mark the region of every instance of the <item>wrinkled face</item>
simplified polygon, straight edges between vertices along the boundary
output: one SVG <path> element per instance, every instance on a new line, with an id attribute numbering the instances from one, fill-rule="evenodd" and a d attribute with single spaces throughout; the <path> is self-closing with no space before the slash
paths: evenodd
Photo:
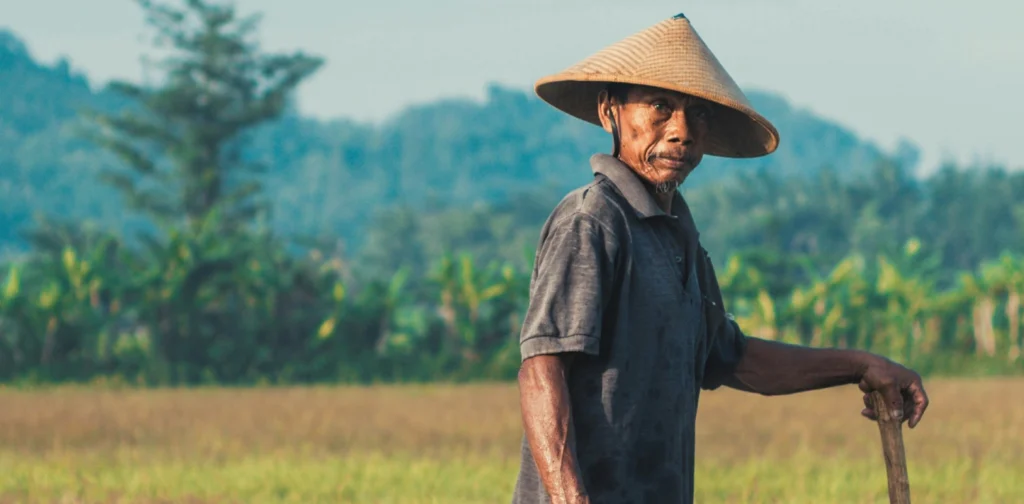
<path id="1" fill-rule="evenodd" d="M 713 109 L 711 103 L 705 100 L 680 93 L 642 86 L 630 86 L 622 89 L 614 88 L 611 93 L 603 91 L 599 98 L 599 112 L 605 131 L 612 132 L 613 119 L 617 126 L 620 139 L 619 158 L 634 170 L 659 193 L 668 193 L 675 190 L 696 167 L 703 158 Z"/>

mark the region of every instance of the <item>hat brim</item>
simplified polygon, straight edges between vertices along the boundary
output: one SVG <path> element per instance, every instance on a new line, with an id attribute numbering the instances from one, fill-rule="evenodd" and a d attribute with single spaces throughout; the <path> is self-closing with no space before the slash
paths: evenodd
<path id="1" fill-rule="evenodd" d="M 550 105 L 570 115 L 601 127 L 598 111 L 598 95 L 611 83 L 622 83 L 655 87 L 698 97 L 718 105 L 708 138 L 705 154 L 729 158 L 750 158 L 768 155 L 775 151 L 779 144 L 779 133 L 770 122 L 747 105 L 692 89 L 684 89 L 670 83 L 640 78 L 628 78 L 624 76 L 562 73 L 538 80 L 535 85 L 535 93 Z"/>

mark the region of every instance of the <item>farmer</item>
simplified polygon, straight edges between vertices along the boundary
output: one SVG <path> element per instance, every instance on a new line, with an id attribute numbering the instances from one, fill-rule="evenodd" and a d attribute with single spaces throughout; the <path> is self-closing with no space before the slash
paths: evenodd
<path id="1" fill-rule="evenodd" d="M 877 420 L 868 397 L 877 389 L 912 429 L 919 422 L 929 402 L 918 374 L 885 358 L 861 351 L 802 347 L 746 336 L 725 311 L 716 277 L 686 203 L 677 189 L 706 155 L 740 158 L 770 155 L 780 142 L 775 127 L 758 114 L 683 16 L 677 15 L 615 44 L 563 72 L 540 80 L 535 87 L 540 98 L 563 112 L 599 126 L 612 135 L 613 155 L 597 154 L 590 159 L 594 180 L 568 194 L 555 208 L 542 229 L 520 341 L 522 363 L 518 378 L 524 431 L 520 470 L 514 489 L 513 503 L 691 503 L 694 495 L 694 425 L 700 391 L 724 386 L 765 395 L 788 394 L 856 383 L 865 394 L 864 417 Z"/>

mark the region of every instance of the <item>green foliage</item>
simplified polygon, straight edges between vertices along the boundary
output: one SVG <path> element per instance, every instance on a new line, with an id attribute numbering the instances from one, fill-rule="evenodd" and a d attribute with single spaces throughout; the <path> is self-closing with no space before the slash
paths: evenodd
<path id="1" fill-rule="evenodd" d="M 929 256 L 938 286 L 951 286 L 960 270 L 975 268 L 981 262 L 995 258 L 1002 250 L 1024 250 L 1024 218 L 1015 212 L 1017 194 L 1024 194 L 1024 172 L 993 168 L 988 170 L 947 167 L 928 177 L 914 178 L 906 165 L 884 159 L 856 176 L 843 179 L 828 169 L 810 177 L 784 177 L 765 172 L 745 174 L 734 181 L 685 190 L 707 248 L 717 256 L 749 252 L 777 262 L 801 256 L 812 257 L 817 273 L 823 273 L 854 250 L 872 258 L 878 254 L 898 255 L 903 244 L 916 237 L 927 237 L 921 252 Z M 782 276 L 790 276 L 791 268 L 780 265 Z"/>
<path id="2" fill-rule="evenodd" d="M 254 234 L 225 241 L 212 234 L 174 234 L 165 242 L 130 251 L 111 237 L 80 247 L 66 246 L 58 253 L 42 253 L 5 269 L 1 283 L 0 319 L 4 328 L 0 359 L 3 380 L 31 377 L 78 380 L 111 374 L 150 384 L 349 382 L 490 379 L 511 379 L 519 367 L 518 329 L 527 304 L 530 268 L 496 261 L 482 264 L 467 253 L 436 258 L 427 270 L 400 269 L 387 278 L 367 278 L 353 273 L 343 258 L 313 250 L 298 259 L 268 235 Z M 933 371 L 954 371 L 949 365 L 972 366 L 971 354 L 989 370 L 1024 371 L 1019 355 L 1021 342 L 1020 294 L 1024 292 L 1024 256 L 1007 254 L 962 274 L 963 282 L 948 289 L 937 289 L 917 241 L 909 241 L 900 255 L 869 258 L 859 254 L 848 256 L 827 273 L 782 292 L 756 263 L 735 256 L 724 259 L 721 275 L 729 306 L 742 326 L 750 335 L 810 345 L 863 348 Z"/>

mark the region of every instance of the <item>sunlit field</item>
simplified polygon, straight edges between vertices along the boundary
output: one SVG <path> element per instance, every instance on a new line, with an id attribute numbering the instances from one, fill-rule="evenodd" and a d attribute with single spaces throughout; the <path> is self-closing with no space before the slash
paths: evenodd
<path id="1" fill-rule="evenodd" d="M 0 503 L 222 502 L 489 503 L 508 502 L 517 470 L 520 427 L 515 385 L 503 385 L 345 388 L 146 390 L 55 389 L 38 391 L 0 390 Z M 861 393 L 853 386 L 781 398 L 764 398 L 728 390 L 704 394 L 698 422 L 697 498 L 699 502 L 784 502 L 788 503 L 887 502 L 885 474 L 877 426 L 860 416 Z M 905 431 L 912 495 L 918 503 L 1024 502 L 1024 380 L 929 380 L 932 405 L 919 428 Z"/>

